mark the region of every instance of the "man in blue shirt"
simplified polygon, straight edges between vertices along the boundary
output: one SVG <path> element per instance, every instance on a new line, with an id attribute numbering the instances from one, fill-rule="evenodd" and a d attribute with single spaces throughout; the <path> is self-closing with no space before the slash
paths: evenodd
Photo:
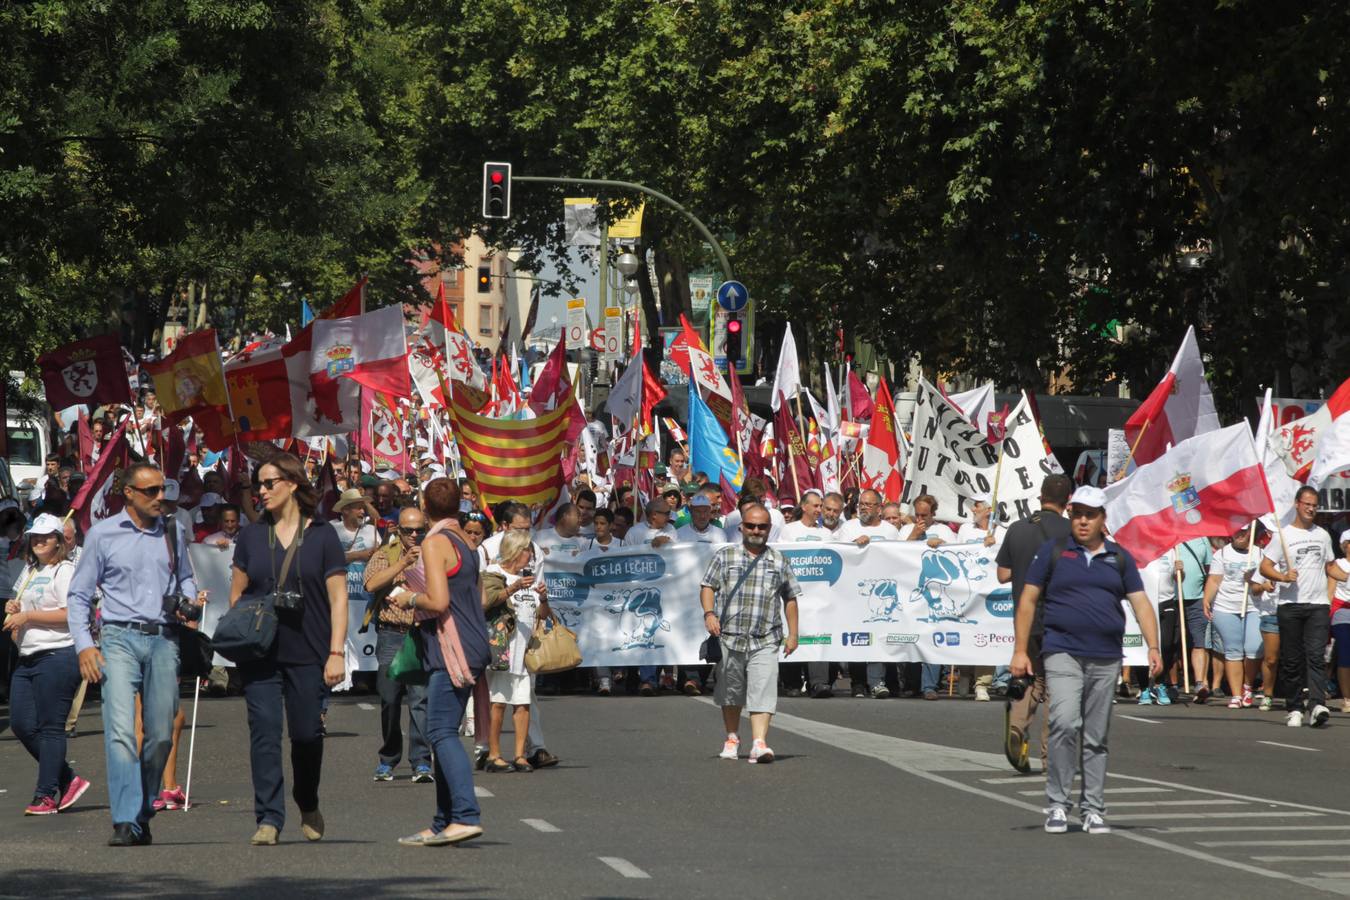
<path id="1" fill-rule="evenodd" d="M 186 548 L 192 536 L 177 528 L 172 554 L 161 506 L 166 479 L 154 464 L 136 462 L 123 475 L 124 512 L 99 522 L 89 532 L 68 592 L 68 620 L 84 679 L 94 684 L 102 681 L 103 715 L 110 807 L 115 830 L 109 846 L 150 845 L 149 823 L 172 742 L 172 728 L 178 705 L 178 630 L 183 618 L 168 603 L 174 595 L 193 597 L 199 606 L 205 603 L 205 592 L 198 594 Z M 102 589 L 101 648 L 94 645 L 90 630 L 95 589 Z M 144 741 L 138 752 L 135 722 L 135 694 L 141 694 Z"/>
<path id="2" fill-rule="evenodd" d="M 1065 833 L 1073 780 L 1081 760 L 1082 784 L 1080 803 L 1083 830 L 1088 834 L 1106 833 L 1104 790 L 1107 758 L 1107 740 L 1114 690 L 1119 677 L 1126 620 L 1121 600 L 1129 600 L 1148 648 L 1150 672 L 1155 675 L 1161 670 L 1156 619 L 1133 558 L 1117 544 L 1105 540 L 1105 493 L 1097 487 L 1083 486 L 1070 499 L 1071 536 L 1043 543 L 1028 571 L 1015 618 L 1015 650 L 1010 668 L 1015 676 L 1029 676 L 1033 669 L 1026 650 L 1038 602 L 1044 602 L 1042 660 L 1049 696 L 1049 738 L 1046 786 L 1047 806 L 1046 832 Z"/>

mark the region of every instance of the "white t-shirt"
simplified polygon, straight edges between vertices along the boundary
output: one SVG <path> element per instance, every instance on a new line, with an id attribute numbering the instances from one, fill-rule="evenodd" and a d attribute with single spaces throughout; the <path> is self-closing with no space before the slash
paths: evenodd
<path id="1" fill-rule="evenodd" d="M 968 522 L 961 525 L 956 534 L 956 542 L 965 543 L 983 542 L 989 533 L 987 528 L 981 527 L 972 522 Z M 993 532 L 996 543 L 1001 542 L 1006 527 L 996 523 Z M 934 529 L 930 527 L 930 532 Z"/>
<path id="2" fill-rule="evenodd" d="M 840 528 L 835 540 L 846 541 L 854 541 L 861 536 L 867 536 L 870 541 L 896 541 L 901 540 L 901 533 L 892 525 L 884 520 L 872 525 L 863 525 L 860 519 L 852 519 L 845 522 Z"/>
<path id="3" fill-rule="evenodd" d="M 594 550 L 600 552 L 608 552 L 619 549 L 623 546 L 623 541 L 612 533 L 608 544 L 601 544 L 596 538 L 592 537 L 586 538 L 583 542 L 582 551 L 586 552 Z"/>
<path id="4" fill-rule="evenodd" d="M 1335 598 L 1344 602 L 1350 603 L 1350 581 L 1335 581 Z M 1342 558 L 1335 561 L 1336 565 L 1344 573 L 1350 576 L 1350 559 Z"/>
<path id="5" fill-rule="evenodd" d="M 340 519 L 330 523 L 337 533 L 344 554 L 372 549 L 379 546 L 379 539 L 375 526 L 367 522 L 355 530 L 349 530 Z M 366 565 L 366 561 L 347 562 L 347 586 L 349 594 L 365 594 L 364 575 Z"/>
<path id="6" fill-rule="evenodd" d="M 1315 526 L 1307 530 L 1292 524 L 1284 528 L 1285 541 L 1298 579 L 1296 584 L 1276 584 L 1276 594 L 1277 604 L 1297 603 L 1329 605 L 1325 565 L 1335 557 L 1330 535 L 1323 529 Z M 1265 550 L 1265 558 L 1272 560 L 1278 568 L 1283 569 L 1285 557 L 1281 542 L 1277 538 L 1270 541 Z"/>
<path id="7" fill-rule="evenodd" d="M 1248 612 L 1254 611 L 1257 606 L 1258 594 L 1248 593 L 1245 586 L 1247 573 L 1256 568 L 1260 559 L 1253 555 L 1252 560 L 1248 562 L 1248 552 L 1238 550 L 1230 544 L 1215 552 L 1209 568 L 1209 575 L 1220 575 L 1223 579 L 1220 584 L 1212 605 L 1213 610 L 1239 615 L 1243 614 L 1244 593 L 1249 607 Z"/>
<path id="8" fill-rule="evenodd" d="M 828 542 L 838 542 L 843 540 L 841 535 L 848 520 L 841 518 L 837 526 L 832 529 L 822 523 L 818 528 L 822 536 L 822 540 Z"/>
<path id="9" fill-rule="evenodd" d="M 707 528 L 701 532 L 697 531 L 691 522 L 677 529 L 675 542 L 684 544 L 691 543 L 725 543 L 725 531 L 710 522 Z"/>
<path id="10" fill-rule="evenodd" d="M 533 633 L 541 598 L 533 589 L 519 591 L 511 595 L 508 601 L 516 618 L 516 627 L 511 638 L 509 656 L 509 672 L 514 675 L 529 675 L 524 659 Z M 493 564 L 484 571 L 503 576 L 508 586 L 521 576 L 508 574 L 500 565 Z"/>
<path id="11" fill-rule="evenodd" d="M 940 522 L 933 522 L 927 529 L 922 540 L 926 542 L 933 539 L 938 539 L 944 542 L 952 543 L 958 541 L 957 534 L 948 526 Z M 915 529 L 915 525 L 911 523 L 904 526 L 904 528 L 899 530 L 899 540 L 909 540 Z"/>
<path id="12" fill-rule="evenodd" d="M 14 593 L 23 592 L 18 597 L 22 611 L 47 611 L 65 608 L 67 604 L 67 592 L 76 567 L 68 560 L 34 570 L 25 565 L 14 585 Z M 35 653 L 75 645 L 67 624 L 57 625 L 28 625 L 23 627 L 19 643 L 20 656 L 28 656 Z"/>
<path id="13" fill-rule="evenodd" d="M 778 542 L 802 542 L 807 541 L 822 542 L 830 539 L 830 534 L 820 527 L 808 525 L 800 521 L 784 524 L 780 530 L 777 538 Z"/>
<path id="14" fill-rule="evenodd" d="M 568 537 L 559 534 L 556 528 L 548 528 L 535 533 L 535 543 L 542 548 L 545 554 L 556 552 L 563 554 L 576 554 L 584 548 L 588 540 L 579 534 Z"/>
<path id="15" fill-rule="evenodd" d="M 741 539 L 740 525 L 743 518 L 739 508 L 732 511 L 723 518 L 723 527 L 730 542 L 740 543 Z M 781 512 L 776 507 L 768 507 L 771 526 L 769 536 L 769 542 L 775 542 L 780 540 L 780 533 L 786 522 Z"/>
<path id="16" fill-rule="evenodd" d="M 229 550 L 233 549 L 237 539 L 237 535 L 231 536 L 222 531 L 217 531 L 203 538 L 200 543 L 215 547 L 221 541 L 229 541 L 229 547 L 222 549 Z"/>
<path id="17" fill-rule="evenodd" d="M 1156 606 L 1176 599 L 1176 582 L 1173 574 L 1175 562 L 1175 550 L 1169 550 L 1160 557 L 1140 568 L 1140 576 L 1146 593 Z"/>
<path id="18" fill-rule="evenodd" d="M 651 546 L 653 540 L 658 537 L 667 536 L 674 542 L 678 536 L 676 530 L 669 522 L 660 530 L 654 529 L 645 520 L 637 523 L 628 531 L 623 540 L 623 547 Z"/>

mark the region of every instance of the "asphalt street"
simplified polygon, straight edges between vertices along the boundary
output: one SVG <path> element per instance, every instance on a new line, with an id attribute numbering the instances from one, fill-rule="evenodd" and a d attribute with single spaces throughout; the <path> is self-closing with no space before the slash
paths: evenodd
<path id="1" fill-rule="evenodd" d="M 486 835 L 461 848 L 404 848 L 394 840 L 429 824 L 434 788 L 410 783 L 406 764 L 394 783 L 373 783 L 379 709 L 374 695 L 336 696 L 331 707 L 321 798 L 328 835 L 315 845 L 301 839 L 295 810 L 277 848 L 249 847 L 254 826 L 243 702 L 239 698 L 203 699 L 199 713 L 190 810 L 157 815 L 150 848 L 111 849 L 99 707 L 86 707 L 69 757 L 94 786 L 76 808 L 53 817 L 23 817 L 37 768 L 10 733 L 0 706 L 0 897 L 168 896 L 286 898 L 344 895 L 372 897 L 676 897 L 702 895 L 752 897 L 1019 897 L 1302 896 L 1350 895 L 1350 822 L 1340 758 L 1350 746 L 1350 717 L 1337 714 L 1323 730 L 1285 728 L 1283 714 L 1205 706 L 1140 707 L 1123 701 L 1114 710 L 1108 795 L 1112 835 L 1042 833 L 1042 779 L 1016 775 L 1000 755 L 1001 702 L 783 698 L 770 740 L 779 757 L 771 767 L 719 760 L 721 718 L 706 698 L 568 695 L 540 700 L 551 750 L 563 758 L 561 766 L 533 773 L 477 776 Z M 179 777 L 186 777 L 186 732 Z"/>

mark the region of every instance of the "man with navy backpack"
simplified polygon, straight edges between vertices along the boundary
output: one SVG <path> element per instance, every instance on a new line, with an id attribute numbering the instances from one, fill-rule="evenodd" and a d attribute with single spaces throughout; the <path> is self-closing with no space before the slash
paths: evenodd
<path id="1" fill-rule="evenodd" d="M 1114 691 L 1120 674 L 1125 618 L 1121 600 L 1129 600 L 1147 646 L 1151 674 L 1161 671 L 1156 619 L 1133 558 L 1122 547 L 1106 539 L 1105 493 L 1099 487 L 1079 487 L 1069 500 L 1070 536 L 1044 542 L 1028 570 L 1015 619 L 1016 644 L 1011 666 L 1013 676 L 1028 676 L 1033 668 L 1026 649 L 1038 605 L 1043 604 L 1042 666 L 1048 686 L 1050 731 L 1046 790 L 1047 802 L 1045 832 L 1065 833 L 1073 780 L 1082 763 L 1082 786 L 1079 803 L 1083 831 L 1090 834 L 1108 833 L 1104 793 L 1107 758 L 1107 739 Z"/>

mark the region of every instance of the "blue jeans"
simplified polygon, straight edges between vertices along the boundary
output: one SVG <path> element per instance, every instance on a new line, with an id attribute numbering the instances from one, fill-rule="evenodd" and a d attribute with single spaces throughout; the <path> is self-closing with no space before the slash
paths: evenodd
<path id="1" fill-rule="evenodd" d="M 323 666 L 319 664 L 294 665 L 264 660 L 240 665 L 250 733 L 250 764 L 255 797 L 255 818 L 258 825 L 269 824 L 281 830 L 285 822 L 284 785 L 281 749 L 283 712 L 290 740 L 293 783 L 292 796 L 302 813 L 318 810 L 323 751 L 323 735 L 321 729 L 321 706 L 328 693 L 323 678 Z"/>
<path id="2" fill-rule="evenodd" d="M 65 720 L 81 680 L 77 655 L 72 645 L 64 648 L 40 652 L 20 658 L 12 677 L 10 699 L 11 728 L 24 747 L 39 765 L 34 799 L 53 796 L 58 802 L 75 775 L 65 759 L 66 741 Z"/>
<path id="3" fill-rule="evenodd" d="M 925 693 L 929 691 L 936 691 L 940 683 L 944 666 L 941 664 L 936 664 L 922 663 L 921 686 L 921 691 Z"/>
<path id="4" fill-rule="evenodd" d="M 102 685 L 102 712 L 111 816 L 114 824 L 130 824 L 138 831 L 155 815 L 151 803 L 158 798 L 164 768 L 172 746 L 172 729 L 178 706 L 178 679 L 179 647 L 176 639 L 159 635 L 147 635 L 115 625 L 103 625 L 100 648 L 105 661 Z M 135 723 L 135 697 L 139 693 L 142 699 L 143 741 L 138 753 Z"/>
<path id="5" fill-rule="evenodd" d="M 638 666 L 638 675 L 640 684 L 649 684 L 656 686 L 658 678 L 659 666 Z"/>
<path id="6" fill-rule="evenodd" d="M 472 766 L 457 733 L 472 691 L 472 686 L 455 687 L 444 670 L 432 670 L 427 689 L 427 737 L 433 749 L 437 808 L 432 827 L 438 833 L 451 824 L 480 825 L 480 810 L 474 791 Z M 486 723 L 486 710 L 478 713 L 477 728 Z M 487 673 L 479 673 L 478 678 L 484 678 Z"/>

